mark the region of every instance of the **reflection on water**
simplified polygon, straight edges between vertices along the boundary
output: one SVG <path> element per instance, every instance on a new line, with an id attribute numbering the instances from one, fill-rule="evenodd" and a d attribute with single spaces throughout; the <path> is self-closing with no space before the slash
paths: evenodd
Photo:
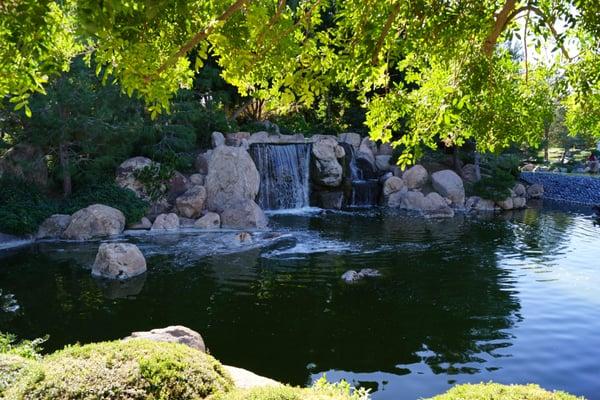
<path id="1" fill-rule="evenodd" d="M 49 334 L 48 351 L 67 344 L 118 338 L 135 331 L 183 323 L 202 333 L 213 354 L 222 361 L 293 384 L 305 385 L 326 373 L 329 379 L 346 379 L 375 391 L 374 399 L 414 399 L 446 390 L 454 382 L 537 382 L 549 388 L 566 390 L 595 399 L 600 391 L 600 317 L 598 228 L 590 217 L 551 210 L 535 210 L 478 218 L 461 216 L 445 221 L 428 220 L 376 209 L 344 212 L 317 212 L 312 209 L 305 213 L 271 215 L 273 231 L 254 235 L 252 241 L 239 244 L 233 232 L 187 232 L 164 235 L 139 235 L 120 238 L 138 244 L 148 260 L 148 273 L 126 283 L 94 280 L 89 273 L 99 243 L 42 243 L 0 258 L 0 288 L 18 301 L 18 311 L 0 313 L 0 328 L 29 338 Z M 347 269 L 378 268 L 383 277 L 348 286 L 339 279 Z"/>

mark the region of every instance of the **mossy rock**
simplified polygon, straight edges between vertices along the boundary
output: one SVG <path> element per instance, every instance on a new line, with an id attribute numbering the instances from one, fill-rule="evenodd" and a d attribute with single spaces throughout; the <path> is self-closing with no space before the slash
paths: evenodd
<path id="1" fill-rule="evenodd" d="M 247 389 L 240 389 L 225 393 L 220 393 L 210 398 L 210 400 L 365 400 L 369 399 L 368 392 L 360 390 L 356 391 L 351 389 L 349 384 L 343 382 L 331 384 L 322 379 L 310 388 L 303 388 L 287 386 L 270 386 Z"/>
<path id="2" fill-rule="evenodd" d="M 160 342 L 141 339 L 107 342 L 71 346 L 46 357 L 41 361 L 31 366 L 23 377 L 5 392 L 7 398 L 39 400 L 61 399 L 96 400 L 105 399 L 140 400 L 203 399 L 216 393 L 232 390 L 233 382 L 220 363 L 210 356 L 181 344 Z"/>
<path id="3" fill-rule="evenodd" d="M 22 377 L 36 361 L 12 354 L 4 354 L 0 353 L 0 398 L 4 398 L 4 393 L 8 387 L 12 385 Z"/>
<path id="4" fill-rule="evenodd" d="M 564 392 L 552 392 L 544 390 L 540 386 L 532 384 L 526 385 L 505 385 L 494 383 L 482 383 L 480 384 L 471 384 L 457 385 L 445 393 L 432 398 L 429 400 L 583 400 L 583 397 L 577 397 Z"/>

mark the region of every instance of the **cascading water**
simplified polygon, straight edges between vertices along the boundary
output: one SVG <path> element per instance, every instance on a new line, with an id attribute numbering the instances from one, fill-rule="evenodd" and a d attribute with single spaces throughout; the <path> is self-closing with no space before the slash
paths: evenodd
<path id="1" fill-rule="evenodd" d="M 260 175 L 260 187 L 258 197 L 258 203 L 260 207 L 266 210 L 292 209 L 309 207 L 309 181 L 311 144 L 273 144 L 257 143 L 250 146 L 250 154 L 256 165 Z"/>
<path id="2" fill-rule="evenodd" d="M 367 179 L 366 175 L 370 175 L 374 172 L 370 171 L 365 172 L 358 162 L 353 146 L 346 143 L 342 143 L 347 155 L 349 155 L 348 162 L 348 168 L 350 172 L 351 186 L 352 188 L 349 200 L 349 206 L 372 206 L 378 204 L 381 189 L 377 179 Z"/>

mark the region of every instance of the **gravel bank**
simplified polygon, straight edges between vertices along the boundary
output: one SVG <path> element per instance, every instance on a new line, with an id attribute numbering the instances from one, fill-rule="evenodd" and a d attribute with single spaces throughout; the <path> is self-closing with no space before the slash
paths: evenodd
<path id="1" fill-rule="evenodd" d="M 522 172 L 521 179 L 529 184 L 541 184 L 544 188 L 544 199 L 588 205 L 600 205 L 600 178 L 588 176 L 541 172 Z"/>

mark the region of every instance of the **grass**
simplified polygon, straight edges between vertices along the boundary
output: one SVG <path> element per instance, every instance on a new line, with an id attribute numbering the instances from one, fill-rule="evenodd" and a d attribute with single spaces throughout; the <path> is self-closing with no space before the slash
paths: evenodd
<path id="1" fill-rule="evenodd" d="M 480 384 L 471 384 L 457 385 L 445 393 L 434 397 L 428 400 L 583 400 L 583 398 L 574 396 L 564 392 L 555 392 L 547 391 L 538 386 L 533 384 L 525 385 L 505 385 L 494 383 L 482 383 Z"/>

